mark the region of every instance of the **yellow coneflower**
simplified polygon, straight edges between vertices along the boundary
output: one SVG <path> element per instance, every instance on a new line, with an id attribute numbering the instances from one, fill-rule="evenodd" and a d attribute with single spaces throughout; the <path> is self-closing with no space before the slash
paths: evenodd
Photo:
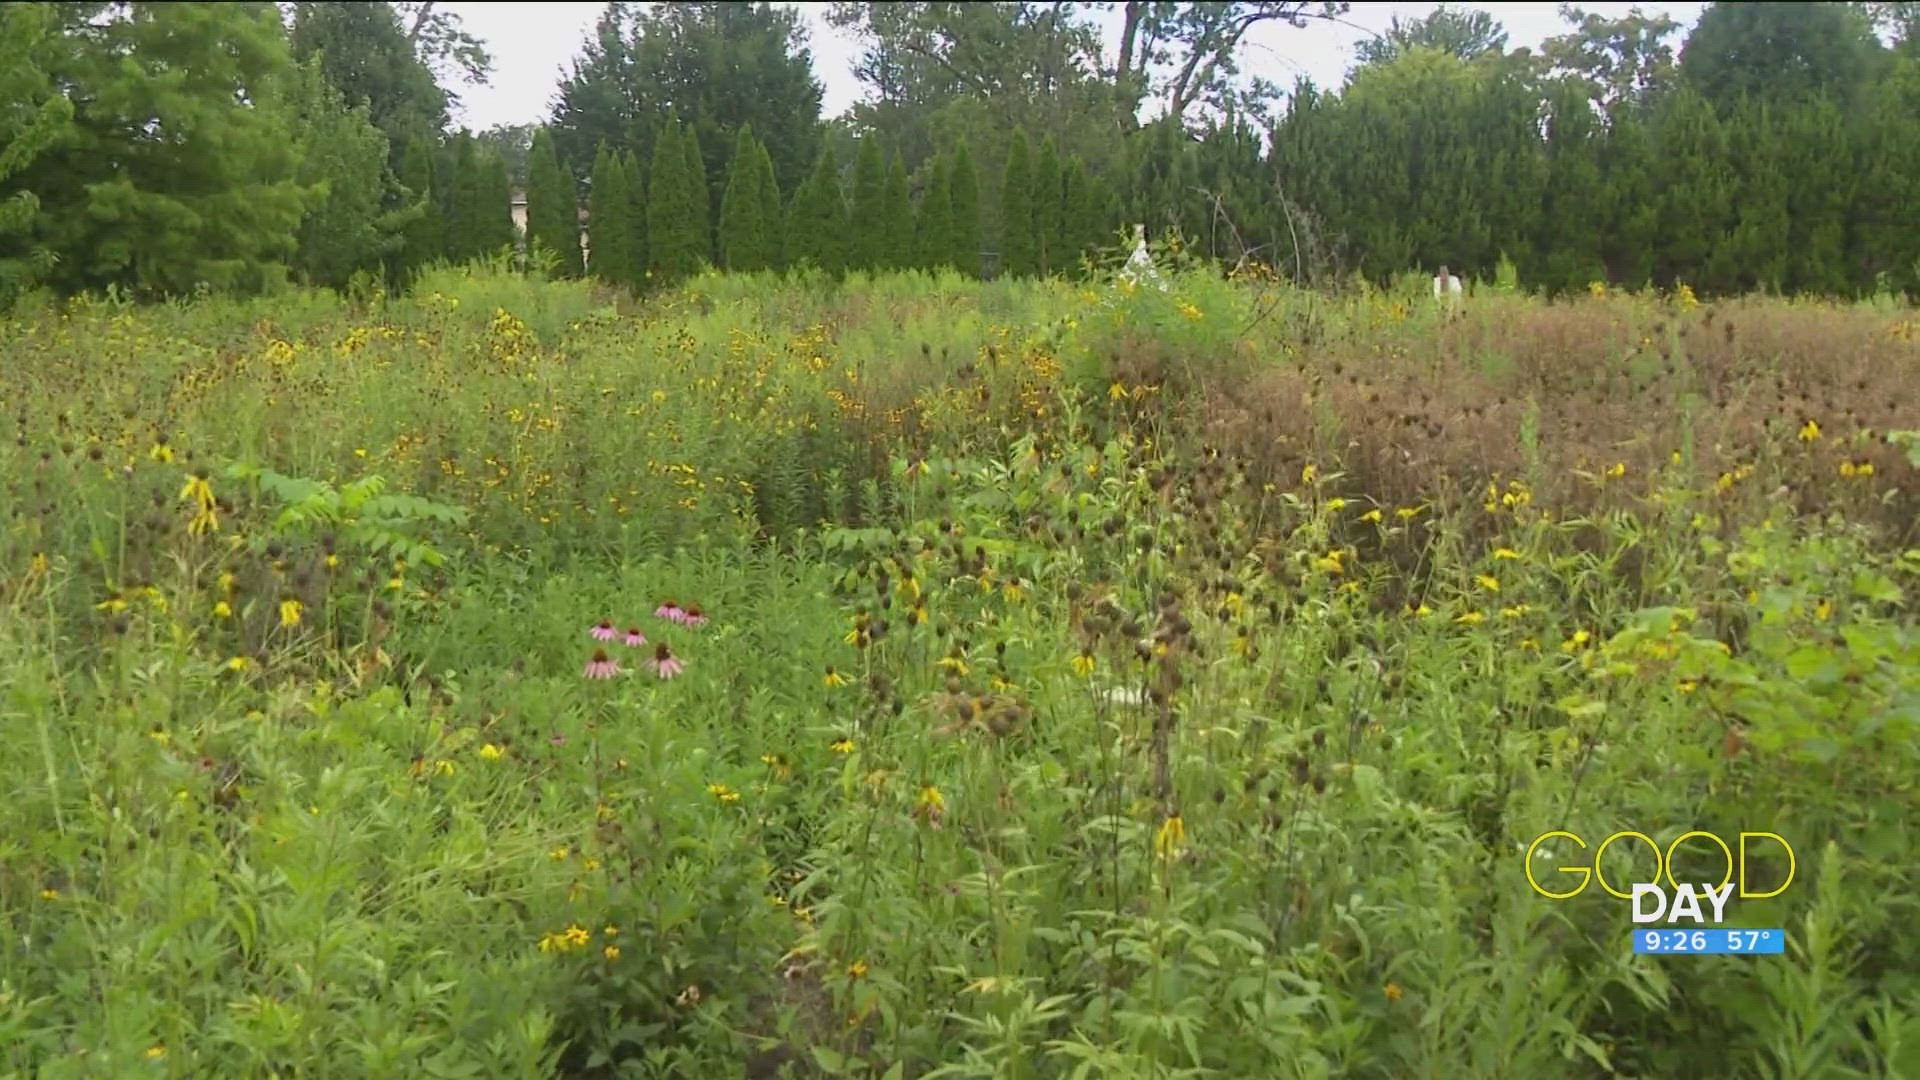
<path id="1" fill-rule="evenodd" d="M 1376 507 L 1361 515 L 1359 520 L 1364 523 L 1371 523 L 1378 524 L 1382 522 L 1383 518 L 1380 509 Z"/>
<path id="2" fill-rule="evenodd" d="M 1096 668 L 1096 658 L 1089 653 L 1083 652 L 1074 656 L 1070 662 L 1073 672 L 1083 678 L 1090 676 Z"/>
<path id="3" fill-rule="evenodd" d="M 1522 558 L 1520 553 L 1510 548 L 1504 547 L 1498 547 L 1493 553 L 1493 557 L 1497 560 L 1511 561 L 1512 560 L 1518 560 Z"/>
<path id="4" fill-rule="evenodd" d="M 1819 439 L 1821 435 L 1821 429 L 1816 421 L 1810 418 L 1805 421 L 1797 434 L 1798 439 L 1803 442 L 1811 442 Z"/>
<path id="5" fill-rule="evenodd" d="M 709 783 L 706 790 L 721 803 L 732 803 L 740 801 L 740 794 L 724 784 L 715 783 Z"/>
<path id="6" fill-rule="evenodd" d="M 1469 610 L 1455 616 L 1453 621 L 1457 624 L 1472 626 L 1478 625 L 1484 621 L 1484 614 L 1476 610 Z"/>
<path id="7" fill-rule="evenodd" d="M 280 626 L 289 628 L 296 627 L 300 624 L 304 607 L 303 603 L 295 598 L 287 598 L 282 600 L 279 606 Z"/>
<path id="8" fill-rule="evenodd" d="M 1383 993 L 1386 999 L 1390 1002 L 1397 1002 L 1401 1000 L 1403 996 L 1403 990 L 1398 984 L 1390 981 L 1386 983 L 1383 989 Z"/>
<path id="9" fill-rule="evenodd" d="M 479 755 L 483 760 L 496 761 L 503 757 L 504 751 L 497 744 L 487 743 L 478 751 Z"/>
<path id="10" fill-rule="evenodd" d="M 1484 573 L 1476 575 L 1476 581 L 1481 587 L 1487 591 L 1496 593 L 1500 591 L 1500 583 L 1496 577 Z"/>
<path id="11" fill-rule="evenodd" d="M 856 748 L 854 741 L 848 738 L 841 738 L 831 743 L 830 748 L 833 752 L 843 754 L 852 754 Z"/>
<path id="12" fill-rule="evenodd" d="M 1164 859 L 1171 858 L 1177 855 L 1185 839 L 1184 821 L 1181 815 L 1175 814 L 1168 817 L 1156 833 L 1154 840 L 1154 848 L 1157 855 Z"/>
<path id="13" fill-rule="evenodd" d="M 848 967 L 848 974 L 850 978 L 855 979 L 863 978 L 869 972 L 869 966 L 865 960 L 854 960 Z"/>
<path id="14" fill-rule="evenodd" d="M 846 686 L 847 679 L 837 671 L 833 665 L 826 665 L 823 680 L 824 685 L 830 688 L 836 688 Z"/>

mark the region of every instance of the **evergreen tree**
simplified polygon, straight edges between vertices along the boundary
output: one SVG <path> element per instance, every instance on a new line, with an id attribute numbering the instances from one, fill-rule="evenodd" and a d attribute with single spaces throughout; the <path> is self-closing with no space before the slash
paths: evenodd
<path id="1" fill-rule="evenodd" d="M 755 142 L 755 175 L 760 209 L 759 214 L 765 233 L 765 253 L 768 267 L 777 270 L 786 268 L 785 243 L 785 207 L 771 154 L 767 146 L 756 137 Z"/>
<path id="2" fill-rule="evenodd" d="M 787 236 L 789 258 L 794 264 L 809 263 L 830 273 L 838 273 L 845 267 L 847 219 L 833 147 L 829 144 L 823 147 L 812 173 L 795 193 L 788 217 L 789 226 Z"/>
<path id="3" fill-rule="evenodd" d="M 477 211 L 480 205 L 478 186 L 480 180 L 476 146 L 470 134 L 464 130 L 455 134 L 445 146 L 443 168 L 438 171 L 447 178 L 440 195 L 443 216 L 446 223 L 444 257 L 453 262 L 466 262 L 480 251 Z"/>
<path id="4" fill-rule="evenodd" d="M 386 256 L 401 247 L 400 228 L 407 216 L 382 212 L 387 196 L 387 139 L 369 120 L 364 106 L 350 108 L 325 78 L 317 62 L 299 64 L 293 84 L 294 138 L 304 149 L 299 177 L 301 183 L 322 193 L 308 207 L 298 232 L 298 245 L 291 264 L 297 275 L 308 283 L 336 289 L 344 288 L 356 272 L 377 270 Z"/>
<path id="5" fill-rule="evenodd" d="M 1059 247 L 1062 241 L 1061 164 L 1056 143 L 1052 135 L 1048 135 L 1042 142 L 1034 167 L 1032 183 L 1032 224 L 1037 250 L 1038 272 L 1043 275 L 1057 273 L 1064 260 Z"/>
<path id="6" fill-rule="evenodd" d="M 704 226 L 696 206 L 701 197 L 689 169 L 689 154 L 683 127 L 671 113 L 656 137 L 647 190 L 647 236 L 649 263 L 655 285 L 668 285 L 695 273 L 702 257 L 701 232 Z"/>
<path id="7" fill-rule="evenodd" d="M 928 180 L 919 200 L 916 233 L 918 253 L 917 266 L 934 272 L 951 265 L 955 248 L 953 224 L 953 211 L 948 160 L 943 153 L 935 157 L 930 168 Z"/>
<path id="8" fill-rule="evenodd" d="M 626 284 L 630 275 L 632 226 L 629 216 L 633 202 L 626 186 L 626 170 L 621 156 L 603 143 L 596 152 L 589 197 L 588 234 L 588 270 L 596 279 L 609 284 Z"/>
<path id="9" fill-rule="evenodd" d="M 617 272 L 618 278 L 637 291 L 647 282 L 646 273 L 650 265 L 648 226 L 648 205 L 645 188 L 645 172 L 642 168 L 638 156 L 632 153 L 622 153 L 621 158 L 623 185 L 628 199 L 627 220 L 629 231 L 625 248 L 625 263 Z"/>
<path id="10" fill-rule="evenodd" d="M 849 235 L 849 268 L 872 271 L 880 267 L 884 258 L 886 246 L 884 203 L 886 176 L 884 161 L 876 136 L 870 134 L 860 140 L 855 166 L 852 205 L 852 225 Z"/>
<path id="11" fill-rule="evenodd" d="M 727 182 L 721 209 L 719 245 L 722 266 L 731 271 L 748 272 L 766 269 L 771 265 L 761 183 L 759 145 L 749 125 L 743 125 L 737 135 L 734 153 L 727 170 Z"/>
<path id="12" fill-rule="evenodd" d="M 1039 248 L 1034 228 L 1035 216 L 1033 197 L 1034 172 L 1031 145 L 1023 126 L 1015 130 L 1007 159 L 1001 197 L 1001 217 L 1000 266 L 1002 275 L 1020 277 L 1037 275 L 1039 269 Z"/>
<path id="13" fill-rule="evenodd" d="M 435 148 L 433 140 L 424 133 L 416 133 L 409 141 L 401 163 L 399 179 L 406 191 L 406 199 L 419 210 L 403 229 L 403 244 L 392 260 L 392 280 L 402 284 L 414 271 L 445 254 L 445 218 L 438 190 L 442 184 L 434 176 Z"/>
<path id="14" fill-rule="evenodd" d="M 714 231 L 713 227 L 715 202 L 696 126 L 689 125 L 681 129 L 681 147 L 685 159 L 684 170 L 686 189 L 685 204 L 688 214 L 687 240 L 692 256 L 692 272 L 715 261 Z"/>
<path id="15" fill-rule="evenodd" d="M 558 258 L 557 272 L 562 276 L 579 276 L 583 271 L 579 239 L 578 203 L 572 178 L 558 160 L 550 132 L 543 127 L 534 136 L 529 162 L 526 192 L 529 251 L 545 250 Z"/>
<path id="16" fill-rule="evenodd" d="M 1082 257 L 1088 248 L 1099 242 L 1098 208 L 1092 203 L 1092 194 L 1083 162 L 1076 154 L 1067 159 L 1063 173 L 1059 238 L 1055 246 L 1062 258 L 1056 272 L 1069 276 L 1078 276 Z"/>
<path id="17" fill-rule="evenodd" d="M 476 173 L 474 187 L 474 203 L 471 212 L 478 255 L 487 256 L 512 249 L 515 237 L 515 230 L 511 212 L 511 185 L 505 160 L 497 151 L 489 150 L 483 152 L 476 150 Z M 579 251 L 576 231 L 574 249 L 577 263 Z"/>
<path id="18" fill-rule="evenodd" d="M 33 66 L 73 104 L 72 121 L 57 124 L 61 139 L 42 148 L 5 180 L 0 203 L 25 190 L 38 201 L 34 235 L 56 259 L 46 266 L 46 282 L 64 293 L 118 285 L 149 296 L 187 294 L 204 284 L 218 290 L 257 291 L 283 281 L 305 210 L 321 192 L 298 181 L 300 151 L 286 92 L 295 72 L 278 10 L 267 4 L 142 4 L 44 4 L 51 26 L 32 34 L 42 55 Z M 46 106 L 31 89 L 24 109 L 11 100 L 1 109 L 0 132 L 39 124 Z M 10 71 L 0 79 L 39 79 Z M 0 153 L 13 158 L 11 142 Z"/>
<path id="19" fill-rule="evenodd" d="M 981 254 L 984 245 L 982 236 L 980 186 L 967 141 L 963 138 L 956 147 L 948 176 L 951 210 L 951 262 L 964 276 L 979 278 L 982 272 Z"/>
<path id="20" fill-rule="evenodd" d="M 906 170 L 902 156 L 897 151 L 891 155 L 884 188 L 881 226 L 884 237 L 884 255 L 881 262 L 883 268 L 893 270 L 908 268 L 914 264 L 912 206 Z"/>

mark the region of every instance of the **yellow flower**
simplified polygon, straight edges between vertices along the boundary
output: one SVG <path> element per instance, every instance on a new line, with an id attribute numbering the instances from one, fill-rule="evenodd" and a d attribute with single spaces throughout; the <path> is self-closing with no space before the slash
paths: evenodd
<path id="1" fill-rule="evenodd" d="M 1607 467 L 1604 472 L 1607 477 L 1616 478 L 1623 476 L 1626 471 L 1625 463 L 1617 462 Z"/>
<path id="2" fill-rule="evenodd" d="M 1488 591 L 1496 593 L 1500 591 L 1500 584 L 1497 578 L 1491 575 L 1485 574 L 1476 575 L 1476 582 L 1483 588 Z"/>
<path id="3" fill-rule="evenodd" d="M 498 745 L 491 743 L 487 743 L 478 751 L 479 755 L 483 760 L 496 761 L 502 757 L 504 752 Z"/>
<path id="4" fill-rule="evenodd" d="M 1381 511 L 1377 508 L 1373 508 L 1360 517 L 1360 521 L 1371 523 L 1380 523 L 1382 519 Z"/>
<path id="5" fill-rule="evenodd" d="M 1072 669 L 1076 675 L 1084 678 L 1090 676 L 1096 667 L 1096 659 L 1091 654 L 1083 652 L 1074 656 L 1070 662 Z"/>
<path id="6" fill-rule="evenodd" d="M 156 1043 L 144 1052 L 144 1056 L 150 1060 L 157 1060 L 165 1058 L 167 1054 L 167 1050 L 164 1044 Z"/>
<path id="7" fill-rule="evenodd" d="M 1585 646 L 1591 639 L 1591 634 L 1586 629 L 1577 629 L 1561 646 L 1561 651 L 1571 653 Z"/>
<path id="8" fill-rule="evenodd" d="M 1501 547 L 1495 550 L 1493 554 L 1495 559 L 1500 560 L 1518 560 L 1522 557 L 1519 552 L 1509 548 Z"/>
<path id="9" fill-rule="evenodd" d="M 1016 580 L 1005 582 L 1002 588 L 1003 594 L 1009 602 L 1018 602 L 1023 598 L 1024 592 L 1023 586 Z"/>
<path id="10" fill-rule="evenodd" d="M 918 805 L 931 811 L 936 812 L 943 811 L 946 805 L 944 797 L 936 786 L 929 784 L 923 786 L 917 796 Z"/>
<path id="11" fill-rule="evenodd" d="M 40 891 L 40 896 L 43 900 L 50 901 L 57 900 L 60 896 L 58 889 L 47 888 Z"/>
<path id="12" fill-rule="evenodd" d="M 825 669 L 823 680 L 825 686 L 832 688 L 846 686 L 846 679 L 832 665 L 828 665 Z"/>
<path id="13" fill-rule="evenodd" d="M 842 738 L 830 744 L 830 750 L 836 753 L 845 754 L 850 754 L 854 752 L 856 746 L 853 740 L 846 738 Z"/>
<path id="14" fill-rule="evenodd" d="M 1314 483 L 1318 475 L 1318 470 L 1316 465 L 1312 463 L 1307 463 L 1303 468 L 1301 474 L 1301 483 L 1306 484 L 1310 484 Z"/>
<path id="15" fill-rule="evenodd" d="M 1816 421 L 1809 418 L 1798 431 L 1798 439 L 1803 442 L 1811 442 L 1820 438 L 1821 430 Z"/>
<path id="16" fill-rule="evenodd" d="M 1457 615 L 1453 621 L 1457 624 L 1473 626 L 1478 625 L 1484 621 L 1484 615 L 1475 609 Z"/>
<path id="17" fill-rule="evenodd" d="M 739 802 L 740 795 L 726 785 L 717 783 L 710 783 L 707 787 L 708 792 L 721 802 L 726 803 Z"/>
<path id="18" fill-rule="evenodd" d="M 1833 610 L 1833 604 L 1828 599 L 1821 599 L 1815 606 L 1813 610 L 1813 616 L 1816 621 L 1825 622 L 1831 618 Z"/>
<path id="19" fill-rule="evenodd" d="M 250 663 L 249 659 L 243 656 L 233 656 L 226 662 L 225 667 L 229 670 L 235 672 L 241 672 L 246 670 L 250 667 Z"/>
<path id="20" fill-rule="evenodd" d="M 1343 498 L 1337 497 L 1326 500 L 1325 509 L 1329 512 L 1336 512 L 1344 508 L 1348 501 Z"/>
<path id="21" fill-rule="evenodd" d="M 29 561 L 29 576 L 39 576 L 47 573 L 50 565 L 47 555 L 43 552 L 34 552 Z"/>
<path id="22" fill-rule="evenodd" d="M 298 599 L 288 598 L 281 601 L 279 608 L 281 626 L 290 628 L 300 625 L 304 605 Z"/>
<path id="23" fill-rule="evenodd" d="M 1178 813 L 1167 818 L 1156 834 L 1154 841 L 1155 852 L 1162 858 L 1170 858 L 1177 854 L 1185 839 L 1184 819 Z"/>
<path id="24" fill-rule="evenodd" d="M 621 950 L 619 946 L 610 944 L 604 947 L 603 952 L 604 958 L 610 961 L 618 959 L 621 954 Z"/>
<path id="25" fill-rule="evenodd" d="M 1128 397 L 1128 391 L 1125 385 L 1120 381 L 1115 381 L 1110 385 L 1108 393 L 1111 400 L 1123 400 Z"/>
<path id="26" fill-rule="evenodd" d="M 950 655 L 940 658 L 938 665 L 962 676 L 966 675 L 969 670 L 964 658 L 954 655 Z"/>
<path id="27" fill-rule="evenodd" d="M 167 463 L 172 461 L 174 456 L 171 448 L 163 441 L 155 444 L 150 451 L 150 458 L 157 462 Z"/>
<path id="28" fill-rule="evenodd" d="M 1401 1000 L 1403 996 L 1403 990 L 1398 984 L 1390 981 L 1383 987 L 1383 994 L 1389 1002 L 1397 1002 Z"/>
<path id="29" fill-rule="evenodd" d="M 848 973 L 850 978 L 857 979 L 862 978 L 869 972 L 869 965 L 863 960 L 857 960 L 848 965 Z"/>
<path id="30" fill-rule="evenodd" d="M 232 610 L 229 603 L 225 600 L 218 600 L 212 610 L 213 617 L 223 619 L 232 617 Z"/>
<path id="31" fill-rule="evenodd" d="M 1396 510 L 1396 516 L 1402 520 L 1409 520 L 1420 512 L 1421 507 L 1401 507 Z"/>

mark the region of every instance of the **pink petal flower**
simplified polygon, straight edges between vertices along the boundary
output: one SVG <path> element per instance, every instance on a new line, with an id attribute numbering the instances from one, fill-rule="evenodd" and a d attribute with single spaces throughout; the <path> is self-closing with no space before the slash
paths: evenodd
<path id="1" fill-rule="evenodd" d="M 638 627 L 629 627 L 624 637 L 624 644 L 629 647 L 638 647 L 643 646 L 648 642 Z"/>
<path id="2" fill-rule="evenodd" d="M 609 620 L 603 620 L 592 628 L 590 632 L 594 639 L 603 641 L 612 640 L 618 635 L 613 623 Z"/>

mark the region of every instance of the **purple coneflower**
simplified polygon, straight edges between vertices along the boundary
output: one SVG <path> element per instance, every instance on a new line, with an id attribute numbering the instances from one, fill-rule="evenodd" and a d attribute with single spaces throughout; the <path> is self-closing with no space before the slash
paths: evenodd
<path id="1" fill-rule="evenodd" d="M 677 623 L 681 622 L 684 614 L 678 605 L 674 600 L 669 599 L 664 601 L 656 610 L 654 614 L 658 617 Z"/>
<path id="2" fill-rule="evenodd" d="M 596 649 L 591 659 L 586 665 L 584 671 L 585 677 L 591 679 L 611 679 L 619 673 L 618 665 L 601 649 Z"/>
<path id="3" fill-rule="evenodd" d="M 591 636 L 597 640 L 607 641 L 612 640 L 618 635 L 613 623 L 609 620 L 602 620 L 591 629 Z"/>
<path id="4" fill-rule="evenodd" d="M 687 607 L 681 614 L 680 622 L 689 627 L 699 627 L 707 621 L 707 617 L 703 614 L 699 605 L 695 604 Z"/>
<path id="5" fill-rule="evenodd" d="M 684 663 L 672 654 L 667 644 L 661 643 L 656 646 L 655 655 L 649 663 L 653 666 L 661 679 L 670 679 L 681 673 L 684 669 Z"/>
<path id="6" fill-rule="evenodd" d="M 639 647 L 647 644 L 646 639 L 638 627 L 629 627 L 624 636 L 624 644 L 630 647 Z"/>

